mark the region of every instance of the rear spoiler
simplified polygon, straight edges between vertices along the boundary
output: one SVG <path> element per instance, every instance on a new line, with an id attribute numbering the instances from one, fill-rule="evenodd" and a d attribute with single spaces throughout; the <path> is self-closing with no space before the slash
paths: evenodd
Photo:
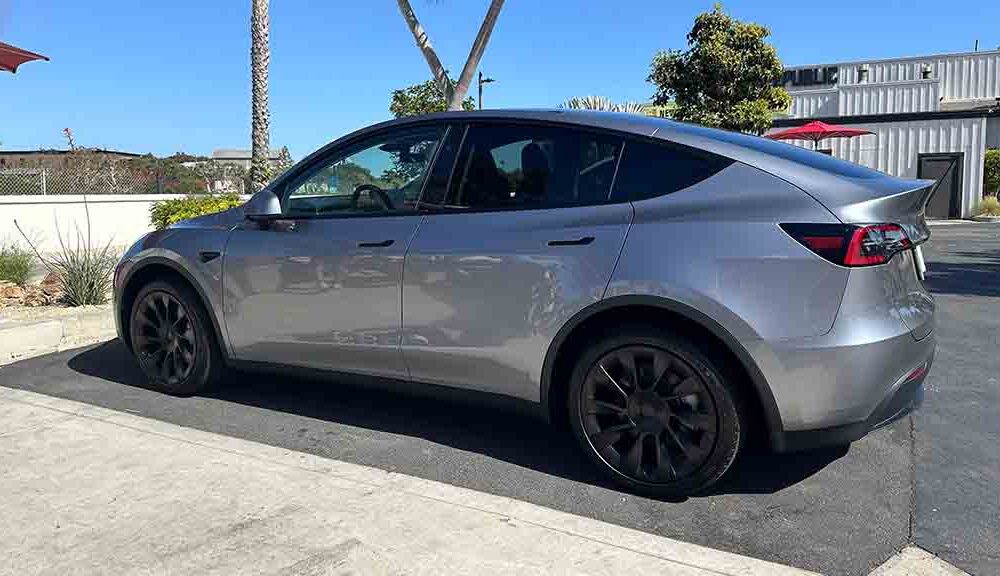
<path id="1" fill-rule="evenodd" d="M 925 212 L 928 202 L 941 183 L 925 180 L 900 180 L 902 190 L 862 201 L 838 207 L 832 211 L 844 222 L 862 224 L 887 222 L 900 225 L 906 232 L 908 237 L 913 244 L 920 244 L 930 237 L 930 229 L 926 221 Z"/>

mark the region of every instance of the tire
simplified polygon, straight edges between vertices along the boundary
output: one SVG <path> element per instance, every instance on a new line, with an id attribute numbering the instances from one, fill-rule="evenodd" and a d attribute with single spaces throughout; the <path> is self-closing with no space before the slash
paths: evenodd
<path id="1" fill-rule="evenodd" d="M 140 366 L 153 388 L 172 395 L 186 396 L 196 394 L 222 375 L 223 360 L 215 338 L 211 322 L 200 299 L 188 285 L 172 279 L 154 280 L 143 286 L 135 297 L 129 319 L 129 333 L 133 351 Z M 166 326 L 173 327 L 172 333 Z"/>
<path id="2" fill-rule="evenodd" d="M 631 492 L 657 497 L 684 497 L 703 491 L 717 481 L 729 469 L 742 447 L 749 432 L 746 405 L 726 363 L 714 358 L 710 350 L 664 330 L 646 326 L 627 326 L 598 339 L 583 350 L 573 371 L 568 389 L 567 405 L 570 428 L 584 453 L 608 479 Z"/>

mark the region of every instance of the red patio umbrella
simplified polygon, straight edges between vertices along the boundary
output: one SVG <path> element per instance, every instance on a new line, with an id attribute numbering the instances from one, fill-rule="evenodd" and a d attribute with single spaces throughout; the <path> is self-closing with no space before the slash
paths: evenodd
<path id="1" fill-rule="evenodd" d="M 28 51 L 19 48 L 2 42 L 0 42 L 0 71 L 8 71 L 14 73 L 20 65 L 26 62 L 36 60 L 42 60 L 49 61 L 48 57 Z"/>
<path id="2" fill-rule="evenodd" d="M 781 140 L 801 139 L 813 141 L 815 150 L 819 141 L 830 138 L 847 138 L 869 134 L 874 134 L 871 131 L 841 126 L 830 125 L 820 121 L 814 121 L 807 124 L 770 134 L 764 136 L 770 139 Z"/>

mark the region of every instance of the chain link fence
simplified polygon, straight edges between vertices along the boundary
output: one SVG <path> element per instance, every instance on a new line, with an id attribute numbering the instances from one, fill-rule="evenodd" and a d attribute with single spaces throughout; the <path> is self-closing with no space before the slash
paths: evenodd
<path id="1" fill-rule="evenodd" d="M 37 166 L 0 169 L 0 196 L 25 195 L 110 194 L 206 194 L 233 193 L 244 194 L 249 188 L 246 177 L 246 171 L 241 165 L 224 163 L 213 160 L 183 163 L 149 157 L 119 158 L 93 153 L 73 153 Z"/>

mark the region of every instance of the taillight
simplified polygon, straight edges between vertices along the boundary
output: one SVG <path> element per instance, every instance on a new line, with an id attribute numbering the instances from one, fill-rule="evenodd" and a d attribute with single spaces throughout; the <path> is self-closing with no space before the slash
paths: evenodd
<path id="1" fill-rule="evenodd" d="M 882 264 L 888 262 L 895 253 L 912 248 L 912 243 L 907 236 L 905 230 L 897 224 L 886 223 L 860 226 L 856 225 L 826 224 L 782 224 L 781 228 L 799 242 L 818 255 L 836 264 L 851 267 L 858 267 Z"/>

